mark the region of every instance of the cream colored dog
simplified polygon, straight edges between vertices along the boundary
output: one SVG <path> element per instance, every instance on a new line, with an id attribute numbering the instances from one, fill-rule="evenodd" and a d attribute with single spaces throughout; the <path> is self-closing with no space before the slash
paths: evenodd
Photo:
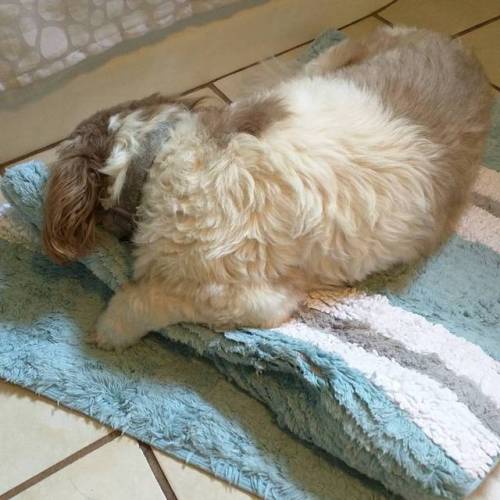
<path id="1" fill-rule="evenodd" d="M 75 131 L 51 177 L 46 204 L 44 239 L 48 254 L 60 261 L 74 259 L 92 248 L 94 226 L 99 212 L 116 204 L 127 177 L 128 166 L 146 134 L 162 121 L 173 122 L 169 139 L 162 144 L 144 185 L 133 239 L 135 246 L 134 280 L 117 292 L 97 323 L 95 341 L 104 348 L 121 348 L 134 343 L 149 331 L 180 322 L 199 322 L 218 328 L 239 327 L 274 327 L 292 316 L 305 293 L 312 288 L 353 283 L 373 273 L 430 253 L 448 236 L 461 210 L 476 174 L 488 128 L 491 97 L 488 82 L 478 62 L 454 40 L 422 29 L 384 28 L 360 43 L 346 40 L 328 50 L 296 74 L 270 89 L 221 109 L 156 97 L 126 105 L 101 114 Z"/>

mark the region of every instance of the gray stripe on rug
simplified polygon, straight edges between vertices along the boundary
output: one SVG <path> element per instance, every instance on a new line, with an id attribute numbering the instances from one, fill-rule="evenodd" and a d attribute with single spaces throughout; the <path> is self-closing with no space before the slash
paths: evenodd
<path id="1" fill-rule="evenodd" d="M 299 318 L 310 327 L 332 334 L 342 340 L 359 346 L 370 352 L 374 352 L 389 359 L 393 359 L 402 366 L 419 372 L 429 376 L 454 392 L 460 402 L 464 403 L 475 416 L 495 433 L 500 436 L 500 413 L 494 402 L 479 389 L 476 384 L 466 377 L 458 375 L 444 365 L 437 354 L 433 353 L 425 354 L 415 352 L 410 350 L 400 341 L 386 337 L 373 330 L 363 322 L 341 320 L 324 312 L 316 310 L 304 310 L 299 313 Z"/>
<path id="2" fill-rule="evenodd" d="M 500 202 L 482 194 L 473 191 L 472 198 L 473 204 L 487 211 L 491 214 L 495 216 L 500 218 Z"/>

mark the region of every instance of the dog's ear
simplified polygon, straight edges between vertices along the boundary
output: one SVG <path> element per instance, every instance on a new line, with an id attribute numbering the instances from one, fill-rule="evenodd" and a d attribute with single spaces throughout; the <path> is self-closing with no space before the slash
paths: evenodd
<path id="1" fill-rule="evenodd" d="M 207 132 L 219 145 L 226 146 L 232 135 L 242 133 L 258 137 L 260 136 L 275 123 L 283 120 L 290 116 L 290 113 L 281 99 L 271 95 L 265 95 L 239 101 L 224 107 L 211 107 L 203 109 L 199 112 L 201 121 L 204 125 Z"/>
<path id="2" fill-rule="evenodd" d="M 74 156 L 66 158 L 62 157 L 53 167 L 48 183 L 46 194 L 44 210 L 43 239 L 44 249 L 48 256 L 58 263 L 62 263 L 75 260 L 89 252 L 95 243 L 96 212 L 102 187 L 102 177 L 95 162 L 91 158 L 84 156 Z"/>
<path id="3" fill-rule="evenodd" d="M 122 154 L 130 145 L 126 142 L 116 145 L 116 157 L 111 166 L 108 161 L 112 153 L 117 131 L 112 125 L 113 117 L 124 116 L 138 110 L 142 119 L 149 120 L 165 106 L 177 104 L 194 111 L 201 99 L 175 98 L 155 94 L 140 100 L 127 102 L 98 112 L 79 124 L 59 153 L 58 161 L 52 168 L 47 187 L 44 206 L 43 245 L 48 256 L 58 263 L 62 263 L 78 259 L 88 253 L 95 244 L 95 228 L 99 209 L 105 200 L 110 186 L 114 189 L 115 198 L 118 197 L 125 178 L 127 161 L 132 153 Z M 122 172 L 119 183 L 112 179 L 117 176 Z"/>
<path id="4" fill-rule="evenodd" d="M 42 239 L 45 252 L 58 264 L 78 259 L 89 252 L 95 244 L 95 231 L 97 211 L 106 181 L 100 171 L 109 153 L 114 136 L 108 129 L 109 120 L 112 113 L 121 111 L 120 106 L 97 112 L 79 125 L 59 149 L 57 162 L 52 166 L 45 195 Z"/>

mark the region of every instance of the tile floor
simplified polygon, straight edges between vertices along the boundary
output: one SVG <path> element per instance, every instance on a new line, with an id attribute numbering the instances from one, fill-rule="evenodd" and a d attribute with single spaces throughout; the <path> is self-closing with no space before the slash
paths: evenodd
<path id="1" fill-rule="evenodd" d="M 109 500 L 155 499 L 204 500 L 244 500 L 252 497 L 206 474 L 130 438 L 123 436 L 83 416 L 60 407 L 46 399 L 4 382 L 0 382 L 0 499 L 5 500 L 14 497 L 21 500 L 67 500 L 78 499 Z M 398 0 L 387 8 L 344 29 L 349 36 L 360 37 L 380 24 L 401 23 L 426 27 L 450 33 L 463 39 L 465 43 L 473 48 L 485 66 L 494 87 L 500 92 L 500 0 Z M 265 81 L 269 76 L 263 66 L 256 64 L 211 83 L 196 92 L 203 92 L 215 99 L 232 100 L 243 94 L 258 81 Z M 500 498 L 500 479 L 498 474 L 473 497 L 478 500 Z M 277 59 L 284 63 L 294 60 L 305 50 L 310 36 L 304 33 L 302 47 L 283 52 Z M 5 163 L 11 165 L 30 156 L 49 162 L 55 157 L 53 149 L 45 148 L 40 152 L 30 153 Z M 255 58 L 255 62 L 263 57 L 260 52 Z M 248 66 L 248 53 L 245 62 L 242 66 Z"/>

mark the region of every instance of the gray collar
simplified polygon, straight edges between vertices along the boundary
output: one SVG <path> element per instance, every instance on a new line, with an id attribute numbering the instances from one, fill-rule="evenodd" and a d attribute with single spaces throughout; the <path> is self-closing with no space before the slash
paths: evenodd
<path id="1" fill-rule="evenodd" d="M 145 134 L 141 141 L 139 152 L 132 159 L 128 168 L 126 179 L 117 204 L 104 212 L 101 223 L 105 229 L 121 239 L 130 239 L 136 226 L 136 222 L 135 217 L 142 198 L 142 189 L 148 177 L 149 171 L 161 147 L 169 138 L 173 122 L 160 122 L 155 129 Z"/>

